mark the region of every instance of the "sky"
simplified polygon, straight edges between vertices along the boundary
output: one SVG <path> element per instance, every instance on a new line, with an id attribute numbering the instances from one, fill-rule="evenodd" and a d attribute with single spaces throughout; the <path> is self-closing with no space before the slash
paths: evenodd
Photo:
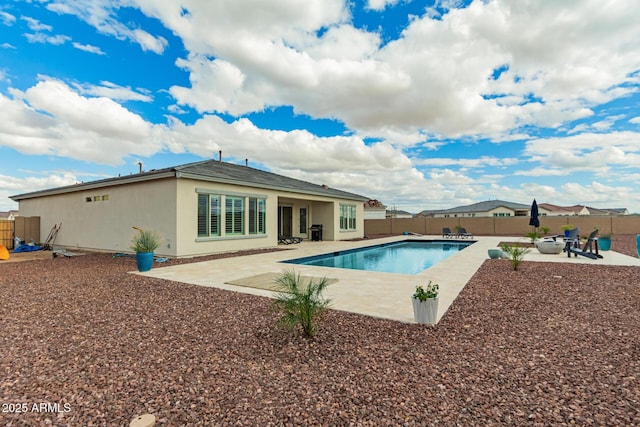
<path id="1" fill-rule="evenodd" d="M 222 156 L 224 160 L 250 166 L 375 198 L 390 207 L 415 213 L 425 209 L 443 209 L 494 199 L 523 203 L 581 204 L 601 208 L 626 208 L 640 214 L 640 5 L 634 0 L 150 0 L 10 0 L 0 4 L 0 210 L 18 209 L 11 195 L 137 172 L 141 161 L 146 171 Z"/>

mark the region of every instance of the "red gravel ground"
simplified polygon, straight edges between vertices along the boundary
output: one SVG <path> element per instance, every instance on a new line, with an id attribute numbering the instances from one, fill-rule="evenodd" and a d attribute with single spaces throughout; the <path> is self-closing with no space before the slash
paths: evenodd
<path id="1" fill-rule="evenodd" d="M 148 278 L 126 273 L 135 268 L 133 259 L 95 254 L 0 265 L 0 378 L 1 426 L 127 426 L 136 415 L 152 412 L 160 425 L 232 425 L 236 426 L 301 425 L 417 425 L 608 425 L 623 426 L 640 425 L 640 268 L 574 264 L 525 262 L 516 273 L 507 260 L 486 260 L 438 325 L 432 328 L 330 310 L 326 315 L 315 340 L 278 328 L 268 298 Z M 636 257 L 635 236 L 614 236 L 613 249 Z"/>

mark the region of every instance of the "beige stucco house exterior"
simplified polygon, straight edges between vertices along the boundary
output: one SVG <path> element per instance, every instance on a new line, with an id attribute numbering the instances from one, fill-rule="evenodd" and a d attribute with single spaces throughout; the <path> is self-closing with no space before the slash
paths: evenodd
<path id="1" fill-rule="evenodd" d="M 344 240 L 363 237 L 364 231 L 363 203 L 367 197 L 295 179 L 253 168 L 214 160 L 207 160 L 174 167 L 12 196 L 11 199 L 18 202 L 21 216 L 40 216 L 41 242 L 55 224 L 63 223 L 54 243 L 69 248 L 129 252 L 129 244 L 134 233 L 133 226 L 158 231 L 165 240 L 155 254 L 173 257 L 186 257 L 220 252 L 277 246 L 280 236 L 311 238 L 311 225 L 322 224 L 322 240 Z"/>

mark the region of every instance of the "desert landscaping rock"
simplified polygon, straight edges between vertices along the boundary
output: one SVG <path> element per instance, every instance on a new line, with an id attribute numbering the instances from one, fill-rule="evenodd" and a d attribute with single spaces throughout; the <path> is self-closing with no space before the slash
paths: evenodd
<path id="1" fill-rule="evenodd" d="M 154 414 L 157 426 L 210 425 L 256 426 L 341 425 L 391 426 L 458 425 L 640 425 L 640 268 L 582 264 L 525 262 L 514 272 L 508 260 L 486 260 L 435 328 L 328 310 L 314 340 L 279 328 L 268 298 L 144 277 L 128 273 L 136 268 L 134 259 L 101 254 L 87 254 L 82 256 L 0 264 L 0 378 L 1 426 L 126 426 L 139 414 Z M 615 235 L 612 249 L 636 257 L 635 236 Z M 169 260 L 168 265 L 196 260 Z"/>

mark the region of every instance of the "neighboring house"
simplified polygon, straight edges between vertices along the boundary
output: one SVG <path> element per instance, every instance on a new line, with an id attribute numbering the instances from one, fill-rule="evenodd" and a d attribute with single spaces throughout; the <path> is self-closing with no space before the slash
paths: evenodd
<path id="1" fill-rule="evenodd" d="M 393 209 L 395 210 L 387 210 L 386 213 L 386 218 L 393 218 L 400 219 L 413 218 L 413 214 L 410 213 L 406 211 L 401 210 L 397 210 Z"/>
<path id="2" fill-rule="evenodd" d="M 343 240 L 364 237 L 363 205 L 369 198 L 355 194 L 279 175 L 254 168 L 211 160 L 207 160 L 174 167 L 12 196 L 12 200 L 19 202 L 20 214 L 24 216 L 39 216 L 44 237 L 55 224 L 63 223 L 55 244 L 68 247 L 123 252 L 129 251 L 130 240 L 135 232 L 133 226 L 157 230 L 165 240 L 156 252 L 160 255 L 181 257 L 228 251 L 273 247 L 277 245 L 280 236 L 310 237 L 310 226 L 317 224 L 323 225 L 323 240 Z"/>
<path id="3" fill-rule="evenodd" d="M 539 209 L 540 215 L 553 216 L 565 216 L 586 215 L 590 214 L 589 210 L 584 206 L 574 205 L 576 206 L 560 206 L 548 203 L 541 203 L 538 205 Z"/>
<path id="4" fill-rule="evenodd" d="M 417 215 L 441 218 L 485 217 L 529 216 L 530 210 L 530 205 L 526 205 L 522 204 L 499 200 L 490 200 L 469 205 L 457 207 L 449 209 L 436 211 L 437 210 L 424 210 Z"/>
<path id="5" fill-rule="evenodd" d="M 364 203 L 364 219 L 386 219 L 386 206 L 379 201 L 375 199 L 371 199 Z"/>
<path id="6" fill-rule="evenodd" d="M 583 215 L 606 216 L 628 215 L 629 213 L 626 208 L 614 208 L 602 209 L 580 205 L 566 206 L 560 206 L 547 203 L 541 203 L 539 206 L 540 215 L 555 216 L 570 216 Z"/>
<path id="7" fill-rule="evenodd" d="M 9 210 L 11 211 L 4 212 L 0 212 L 0 220 L 8 220 L 12 221 L 15 220 L 15 217 L 18 216 L 19 211 L 15 210 Z"/>

